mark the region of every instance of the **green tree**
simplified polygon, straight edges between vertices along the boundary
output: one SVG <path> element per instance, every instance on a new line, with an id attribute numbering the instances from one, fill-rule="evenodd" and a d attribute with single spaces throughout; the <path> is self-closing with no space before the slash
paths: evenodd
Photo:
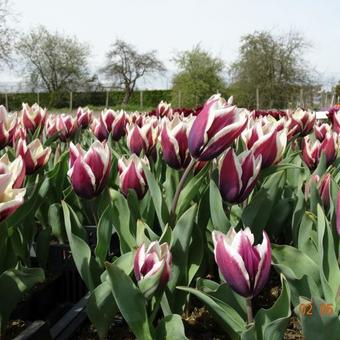
<path id="1" fill-rule="evenodd" d="M 209 52 L 204 50 L 199 45 L 195 45 L 192 49 L 178 53 L 174 60 L 179 70 L 173 77 L 173 94 L 172 99 L 174 104 L 177 105 L 189 107 L 193 107 L 201 104 L 213 94 L 217 92 L 223 92 L 225 88 L 225 83 L 222 76 L 222 73 L 225 67 L 224 63 L 221 59 L 212 56 Z"/>
<path id="2" fill-rule="evenodd" d="M 231 82 L 229 90 L 234 93 L 236 102 L 248 107 L 256 105 L 256 91 L 257 87 L 259 91 L 260 105 L 263 108 L 280 107 L 287 107 L 288 102 L 295 101 L 299 95 L 299 89 L 311 85 L 311 71 L 308 67 L 306 62 L 302 57 L 309 45 L 299 33 L 293 32 L 279 36 L 275 36 L 267 31 L 262 31 L 247 35 L 242 38 L 238 59 L 230 66 Z"/>
<path id="3" fill-rule="evenodd" d="M 54 92 L 70 90 L 76 90 L 84 87 L 89 82 L 93 80 L 89 75 L 88 65 L 89 49 L 87 45 L 79 42 L 76 38 L 62 35 L 57 32 L 52 34 L 44 26 L 40 26 L 27 33 L 22 35 L 16 46 L 24 66 L 23 70 L 29 78 L 32 85 L 32 89 L 44 89 L 50 92 Z"/>

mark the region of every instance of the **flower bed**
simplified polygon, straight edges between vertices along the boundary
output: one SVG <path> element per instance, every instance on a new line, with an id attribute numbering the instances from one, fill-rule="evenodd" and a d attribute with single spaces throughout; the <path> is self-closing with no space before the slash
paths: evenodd
<path id="1" fill-rule="evenodd" d="M 253 111 L 237 108 L 231 97 L 228 101 L 215 94 L 198 111 L 174 110 L 164 101 L 151 113 L 105 110 L 94 115 L 88 108 L 79 108 L 76 116 L 50 113 L 37 105 L 24 104 L 21 112 L 9 114 L 4 107 L 0 108 L 0 326 L 4 338 L 14 336 L 14 323 L 28 325 L 27 331 L 39 326 L 52 338 L 83 338 L 194 339 L 200 337 L 226 339 L 337 339 L 340 328 L 340 271 L 339 266 L 340 202 L 339 198 L 340 166 L 339 150 L 340 112 L 335 108 L 330 109 L 329 122 L 317 122 L 315 113 L 301 109 L 293 111 Z M 67 309 L 56 308 L 63 300 L 69 303 Z"/>

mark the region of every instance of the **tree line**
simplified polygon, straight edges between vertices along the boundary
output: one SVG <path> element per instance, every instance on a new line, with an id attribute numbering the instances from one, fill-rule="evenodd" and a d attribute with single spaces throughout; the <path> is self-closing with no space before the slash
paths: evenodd
<path id="1" fill-rule="evenodd" d="M 172 59 L 178 69 L 172 79 L 172 98 L 174 102 L 189 107 L 200 105 L 213 93 L 220 92 L 226 95 L 234 94 L 237 104 L 249 107 L 257 104 L 263 108 L 286 107 L 293 96 L 301 90 L 320 89 L 319 85 L 315 79 L 315 73 L 303 57 L 310 46 L 304 37 L 295 31 L 282 35 L 275 35 L 267 30 L 245 35 L 241 38 L 238 56 L 232 63 L 227 64 L 222 58 L 215 56 L 198 44 L 185 51 L 178 52 Z M 121 104 L 127 104 L 136 88 L 137 81 L 146 76 L 159 76 L 167 70 L 164 64 L 158 57 L 157 50 L 142 52 L 128 42 L 118 39 L 108 48 L 105 64 L 94 74 L 90 72 L 89 59 L 91 52 L 89 45 L 72 36 L 50 31 L 42 25 L 20 34 L 10 27 L 12 18 L 7 0 L 0 0 L 0 65 L 16 63 L 19 67 L 20 72 L 31 86 L 32 91 L 60 92 L 65 91 L 94 91 L 103 89 L 97 74 L 104 75 L 113 89 L 120 89 L 125 93 Z"/>

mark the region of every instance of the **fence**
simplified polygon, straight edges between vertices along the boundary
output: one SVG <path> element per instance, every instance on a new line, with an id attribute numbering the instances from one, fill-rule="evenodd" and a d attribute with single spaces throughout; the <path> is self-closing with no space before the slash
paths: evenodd
<path id="1" fill-rule="evenodd" d="M 121 105 L 124 97 L 124 92 L 120 91 L 104 91 L 100 92 L 60 92 L 54 93 L 50 92 L 30 93 L 8 93 L 0 94 L 0 104 L 4 105 L 10 111 L 20 110 L 23 102 L 26 102 L 32 104 L 36 102 L 42 107 L 55 108 L 66 108 L 71 110 L 80 106 L 94 106 L 109 107 Z M 135 91 L 130 98 L 129 105 L 138 107 L 142 109 L 145 107 L 156 107 L 161 100 L 171 102 L 172 90 L 145 90 L 143 91 Z"/>

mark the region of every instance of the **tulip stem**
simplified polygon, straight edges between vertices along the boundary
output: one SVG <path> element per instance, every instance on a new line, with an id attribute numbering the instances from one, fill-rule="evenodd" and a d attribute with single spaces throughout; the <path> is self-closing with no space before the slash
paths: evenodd
<path id="1" fill-rule="evenodd" d="M 254 321 L 253 317 L 252 300 L 251 298 L 246 298 L 246 303 L 247 317 L 248 325 L 253 323 Z"/>
<path id="2" fill-rule="evenodd" d="M 182 176 L 178 185 L 173 199 L 171 208 L 170 213 L 170 221 L 175 221 L 176 211 L 176 209 L 180 194 L 184 186 L 185 182 L 187 178 L 194 166 L 196 162 L 196 161 L 193 157 L 185 170 Z"/>

